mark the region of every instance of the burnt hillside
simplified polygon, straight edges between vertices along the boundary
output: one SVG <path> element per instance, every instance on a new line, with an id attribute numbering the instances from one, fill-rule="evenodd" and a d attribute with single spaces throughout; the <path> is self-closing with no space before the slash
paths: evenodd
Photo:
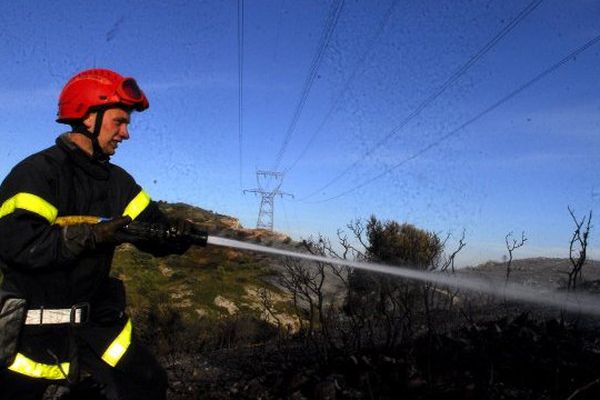
<path id="1" fill-rule="evenodd" d="M 193 248 L 184 255 L 155 258 L 124 244 L 115 255 L 114 273 L 126 282 L 131 313 L 142 338 L 152 348 L 168 371 L 171 384 L 170 399 L 240 399 L 309 399 L 394 399 L 400 397 L 414 399 L 531 399 L 597 398 L 596 372 L 600 362 L 600 341 L 596 338 L 597 322 L 592 318 L 564 313 L 467 293 L 458 293 L 450 299 L 446 290 L 402 281 L 378 280 L 376 287 L 390 289 L 391 303 L 380 309 L 375 298 L 368 294 L 359 301 L 364 313 L 351 313 L 343 291 L 337 294 L 337 303 L 328 303 L 315 311 L 306 305 L 294 307 L 294 295 L 276 283 L 285 261 L 258 254 L 217 247 Z M 167 215 L 190 218 L 212 234 L 267 245 L 302 250 L 286 236 L 241 227 L 236 219 L 182 204 L 160 203 Z M 510 281 L 538 288 L 560 288 L 564 286 L 569 260 L 539 258 L 514 261 Z M 457 273 L 503 281 L 505 274 L 505 264 L 489 262 Z M 591 262 L 584 267 L 582 289 L 593 287 L 600 276 L 599 262 Z M 400 308 L 392 313 L 389 307 L 393 302 Z"/>

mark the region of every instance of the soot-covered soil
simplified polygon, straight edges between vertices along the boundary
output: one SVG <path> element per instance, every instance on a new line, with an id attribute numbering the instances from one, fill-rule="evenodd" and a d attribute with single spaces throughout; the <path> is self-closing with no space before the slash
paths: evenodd
<path id="1" fill-rule="evenodd" d="M 170 399 L 352 399 L 600 399 L 600 343 L 594 321 L 564 323 L 559 319 L 537 320 L 525 313 L 513 318 L 505 318 L 467 325 L 448 334 L 423 334 L 410 343 L 396 350 L 370 349 L 355 354 L 342 351 L 324 357 L 311 346 L 300 341 L 289 341 L 210 352 L 178 355 L 166 360 L 171 383 Z"/>

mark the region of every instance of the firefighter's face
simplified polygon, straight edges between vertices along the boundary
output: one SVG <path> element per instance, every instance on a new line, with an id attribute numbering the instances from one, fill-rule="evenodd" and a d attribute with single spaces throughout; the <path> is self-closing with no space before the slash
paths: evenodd
<path id="1" fill-rule="evenodd" d="M 103 120 L 98 139 L 100 147 L 106 155 L 113 155 L 121 142 L 130 138 L 129 137 L 128 126 L 130 122 L 130 112 L 119 108 L 112 108 L 105 111 Z"/>
<path id="2" fill-rule="evenodd" d="M 105 111 L 98 139 L 99 145 L 105 155 L 112 155 L 115 153 L 118 146 L 122 141 L 129 139 L 128 125 L 130 121 L 130 116 L 131 112 L 120 108 L 110 108 Z M 88 115 L 84 121 L 85 126 L 91 131 L 94 130 L 97 113 L 93 112 Z"/>

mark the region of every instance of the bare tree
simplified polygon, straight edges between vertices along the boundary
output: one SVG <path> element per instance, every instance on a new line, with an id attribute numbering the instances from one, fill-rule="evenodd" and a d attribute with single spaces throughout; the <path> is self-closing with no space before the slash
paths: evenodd
<path id="1" fill-rule="evenodd" d="M 263 287 L 258 290 L 258 296 L 262 309 L 266 316 L 276 322 L 278 329 L 278 333 L 280 336 L 285 333 L 287 333 L 283 326 L 281 320 L 278 316 L 275 309 L 273 297 L 271 291 Z"/>
<path id="2" fill-rule="evenodd" d="M 573 210 L 568 206 L 568 210 L 576 226 L 576 228 L 571 238 L 569 248 L 569 258 L 572 264 L 572 268 L 568 275 L 568 290 L 572 289 L 575 290 L 577 282 L 581 277 L 582 268 L 586 261 L 587 257 L 587 248 L 589 236 L 591 228 L 592 210 L 580 220 L 576 218 Z"/>
<path id="3" fill-rule="evenodd" d="M 337 348 L 337 343 L 335 337 L 337 328 L 335 319 L 339 316 L 338 305 L 340 299 L 331 293 L 332 285 L 337 286 L 333 281 L 338 280 L 345 289 L 348 285 L 348 269 L 328 262 L 319 262 L 309 263 L 292 258 L 286 258 L 283 263 L 284 271 L 278 277 L 279 284 L 291 294 L 294 311 L 300 322 L 300 332 L 311 343 L 321 356 L 328 357 L 329 350 Z M 359 251 L 353 247 L 347 237 L 340 231 L 338 237 L 342 250 L 336 250 L 329 239 L 320 234 L 317 238 L 310 237 L 302 242 L 305 250 L 313 255 L 326 256 L 339 259 L 350 257 L 360 257 Z"/>
<path id="4" fill-rule="evenodd" d="M 458 254 L 466 246 L 465 237 L 465 230 L 463 229 L 462 235 L 455 250 L 448 256 L 442 265 L 440 269 L 442 271 L 447 271 L 449 267 L 452 273 L 456 272 L 455 271 L 455 259 Z M 444 246 L 448 238 L 443 242 Z"/>
<path id="5" fill-rule="evenodd" d="M 313 335 L 316 325 L 321 318 L 321 314 L 323 303 L 323 296 L 322 289 L 325 277 L 325 267 L 323 263 L 318 263 L 312 268 L 308 268 L 304 262 L 293 258 L 286 258 L 283 264 L 286 272 L 279 276 L 279 283 L 292 294 L 293 305 L 298 315 L 303 315 L 305 310 L 307 314 L 301 320 L 301 328 L 305 328 L 309 336 Z M 308 327 L 303 327 L 304 320 L 308 322 Z"/>
<path id="6" fill-rule="evenodd" d="M 286 258 L 283 264 L 284 270 L 279 282 L 291 294 L 295 313 L 300 318 L 301 332 L 322 356 L 327 357 L 333 351 L 352 351 L 377 346 L 392 349 L 412 338 L 416 332 L 426 329 L 432 336 L 444 326 L 440 321 L 441 312 L 449 312 L 457 294 L 431 283 L 424 284 L 356 269 L 343 267 L 326 262 L 309 263 Z M 370 262 L 388 263 L 406 268 L 425 270 L 454 269 L 454 259 L 466 245 L 464 230 L 455 250 L 445 257 L 443 253 L 445 245 L 436 234 L 418 228 L 409 224 L 402 224 L 392 221 L 380 221 L 372 217 L 367 221 L 355 220 L 346 226 L 346 232 L 339 230 L 334 244 L 322 235 L 305 240 L 303 244 L 306 252 L 343 260 L 347 259 Z M 270 299 L 264 298 L 264 306 L 268 309 Z"/>
<path id="7" fill-rule="evenodd" d="M 508 257 L 506 267 L 506 282 L 508 282 L 511 271 L 511 266 L 513 259 L 513 252 L 517 249 L 523 246 L 527 240 L 527 239 L 523 230 L 521 237 L 521 240 L 519 241 L 513 237 L 513 232 L 511 231 L 505 236 L 505 240 L 506 246 L 508 253 Z"/>

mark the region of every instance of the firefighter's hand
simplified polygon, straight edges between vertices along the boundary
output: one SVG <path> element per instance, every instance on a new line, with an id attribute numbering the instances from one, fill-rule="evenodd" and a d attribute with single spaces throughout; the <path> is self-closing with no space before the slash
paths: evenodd
<path id="1" fill-rule="evenodd" d="M 179 241 L 187 239 L 193 233 L 195 228 L 194 223 L 187 219 L 176 219 L 171 221 L 168 227 L 168 236 L 175 241 Z"/>
<path id="2" fill-rule="evenodd" d="M 131 218 L 128 216 L 123 216 L 99 223 L 91 226 L 91 230 L 94 246 L 101 245 L 110 245 L 119 244 L 123 241 L 118 238 L 117 232 L 126 225 L 131 222 Z"/>
<path id="3" fill-rule="evenodd" d="M 115 245 L 123 242 L 123 240 L 118 238 L 116 233 L 121 228 L 131 222 L 131 217 L 120 217 L 112 220 L 92 225 L 84 223 L 80 224 L 68 225 L 61 228 L 62 234 L 62 248 L 65 253 L 75 258 L 86 250 L 94 250 L 98 246 L 111 244 Z"/>
<path id="4" fill-rule="evenodd" d="M 195 230 L 194 223 L 186 219 L 175 219 L 170 221 L 167 232 L 168 232 L 166 239 L 166 245 L 169 249 L 169 252 L 180 255 L 186 252 L 192 244 L 191 235 Z"/>

